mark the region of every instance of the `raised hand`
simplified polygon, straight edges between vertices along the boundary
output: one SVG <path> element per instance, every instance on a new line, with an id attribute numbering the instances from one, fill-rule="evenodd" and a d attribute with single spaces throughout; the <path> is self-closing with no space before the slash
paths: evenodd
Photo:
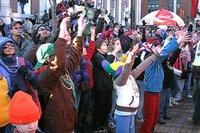
<path id="1" fill-rule="evenodd" d="M 95 41 L 95 27 L 93 26 L 90 27 L 91 36 L 91 40 L 94 41 Z"/>
<path id="2" fill-rule="evenodd" d="M 68 31 L 67 30 L 67 23 L 70 22 L 70 17 L 67 17 L 63 18 L 60 25 L 60 29 L 59 38 L 62 38 L 68 40 L 68 38 L 70 35 Z"/>
<path id="3" fill-rule="evenodd" d="M 90 30 L 91 34 L 95 34 L 95 27 L 94 26 L 90 26 Z"/>
<path id="4" fill-rule="evenodd" d="M 85 17 L 83 16 L 82 14 L 78 20 L 78 32 L 77 36 L 82 36 L 82 34 L 85 29 L 87 20 L 83 18 Z"/>
<path id="5" fill-rule="evenodd" d="M 177 42 L 180 44 L 187 41 L 189 38 L 189 36 L 186 31 L 182 31 L 178 33 L 180 34 L 177 36 L 178 38 Z"/>
<path id="6" fill-rule="evenodd" d="M 139 50 L 139 43 L 135 44 L 137 45 L 133 45 L 133 49 L 132 49 L 131 53 L 137 54 L 137 53 Z"/>

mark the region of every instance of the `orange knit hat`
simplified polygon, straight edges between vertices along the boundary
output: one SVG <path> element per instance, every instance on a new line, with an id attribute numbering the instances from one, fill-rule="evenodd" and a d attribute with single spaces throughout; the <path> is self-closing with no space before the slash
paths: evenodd
<path id="1" fill-rule="evenodd" d="M 11 124 L 24 124 L 36 121 L 37 120 L 39 120 L 40 116 L 40 112 L 38 107 L 35 103 L 30 95 L 24 92 L 20 91 L 19 91 L 17 92 L 16 92 L 10 103 L 9 114 L 9 120 Z"/>

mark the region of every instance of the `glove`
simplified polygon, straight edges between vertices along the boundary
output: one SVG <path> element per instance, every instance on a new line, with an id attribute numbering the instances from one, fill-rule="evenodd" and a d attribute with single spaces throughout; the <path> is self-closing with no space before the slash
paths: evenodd
<path id="1" fill-rule="evenodd" d="M 76 13 L 71 15 L 70 17 L 71 21 L 78 19 L 79 19 L 80 16 L 77 16 L 83 12 L 81 11 L 79 11 L 77 12 Z"/>
<path id="2" fill-rule="evenodd" d="M 146 23 L 144 19 L 142 22 L 143 26 L 146 26 Z"/>
<path id="3" fill-rule="evenodd" d="M 19 67 L 17 72 L 19 73 L 17 74 L 20 74 L 25 77 L 28 73 L 28 67 L 24 65 L 23 65 Z"/>

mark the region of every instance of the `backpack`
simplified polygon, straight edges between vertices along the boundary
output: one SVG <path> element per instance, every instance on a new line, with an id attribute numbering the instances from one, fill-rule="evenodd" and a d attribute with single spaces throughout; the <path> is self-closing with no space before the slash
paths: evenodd
<path id="1" fill-rule="evenodd" d="M 33 100 L 39 108 L 41 114 L 41 111 L 42 113 L 41 107 L 38 96 L 38 94 L 37 90 L 33 89 L 33 88 L 26 79 L 26 83 L 28 90 L 28 94 L 31 95 Z M 24 58 L 19 58 L 19 64 L 21 65 L 25 65 L 25 61 Z"/>

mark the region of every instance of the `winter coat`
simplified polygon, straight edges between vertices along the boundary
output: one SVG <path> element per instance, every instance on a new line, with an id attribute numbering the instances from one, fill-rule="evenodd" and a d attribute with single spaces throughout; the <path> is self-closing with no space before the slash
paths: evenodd
<path id="1" fill-rule="evenodd" d="M 94 83 L 94 89 L 100 91 L 111 91 L 113 88 L 113 83 L 111 75 L 108 74 L 103 68 L 101 62 L 102 64 L 102 60 L 106 60 L 111 63 L 112 62 L 114 61 L 115 57 L 114 55 L 104 55 L 100 53 L 98 53 L 94 55 L 93 64 L 93 73 L 94 77 L 93 75 Z"/>
<path id="2" fill-rule="evenodd" d="M 166 59 L 174 50 L 178 48 L 179 45 L 178 44 L 176 40 L 178 39 L 174 38 L 168 43 L 167 47 L 166 45 L 162 51 L 161 50 L 160 57 L 158 57 L 156 61 L 155 61 L 145 70 L 145 74 L 144 81 L 145 90 L 149 92 L 158 93 L 162 90 L 163 85 L 164 73 L 162 65 L 161 66 L 162 61 Z"/>
<path id="3" fill-rule="evenodd" d="M 71 77 L 72 77 L 72 81 L 74 82 L 75 88 L 76 90 L 80 89 L 84 89 L 86 88 L 81 88 L 83 87 L 82 85 L 84 82 L 86 86 L 84 86 L 88 88 L 87 89 L 88 89 L 90 78 L 86 70 L 86 62 L 83 57 L 81 57 L 79 65 L 76 69 L 74 73 Z"/>
<path id="4" fill-rule="evenodd" d="M 40 46 L 41 45 L 38 45 L 33 42 L 31 42 L 31 43 L 27 48 L 27 49 L 23 54 L 22 56 L 30 62 L 31 62 L 33 66 L 35 66 L 37 62 L 36 53 L 38 49 Z"/>
<path id="5" fill-rule="evenodd" d="M 7 57 L 2 54 L 2 47 L 5 43 L 10 42 L 14 43 L 12 42 L 14 41 L 10 39 L 5 37 L 2 37 L 0 40 L 0 53 L 1 57 L 0 62 L 1 66 L 9 73 L 11 85 L 11 89 L 9 91 L 10 96 L 14 95 L 13 94 L 13 89 L 15 89 L 15 91 L 20 90 L 27 92 L 28 88 L 26 81 L 27 81 L 31 84 L 29 85 L 35 86 L 37 83 L 37 76 L 34 72 L 34 69 L 31 63 L 27 60 L 23 59 L 23 62 L 21 62 L 21 59 L 23 58 L 14 55 L 10 57 Z M 27 77 L 25 77 L 19 73 L 18 74 L 18 69 L 23 65 L 24 65 L 28 68 L 28 72 L 26 76 Z M 25 64 L 22 64 L 23 63 Z"/>
<path id="6" fill-rule="evenodd" d="M 69 73 L 69 75 L 73 74 L 76 67 L 78 66 L 80 58 L 82 54 L 82 45 L 83 41 L 82 37 L 76 37 L 74 41 L 74 45 L 71 46 L 71 50 L 69 54 L 69 56 L 66 60 L 66 45 L 67 41 L 65 39 L 59 38 L 56 41 L 54 47 L 55 51 L 54 52 L 55 57 L 57 57 L 55 60 L 50 62 L 45 70 L 40 73 L 39 78 L 39 83 L 40 87 L 44 93 L 44 97 L 46 106 L 46 108 L 44 112 L 44 120 L 46 132 L 47 131 L 51 133 L 68 133 L 74 131 L 76 127 L 77 111 L 75 104 L 74 90 L 70 89 L 74 85 L 69 83 L 69 80 L 65 80 L 68 82 L 63 82 L 62 78 L 65 73 L 66 73 L 66 69 Z"/>
<path id="7" fill-rule="evenodd" d="M 87 56 L 86 54 L 83 58 L 85 59 L 86 63 L 86 69 L 89 76 L 90 77 L 89 88 L 90 90 L 92 88 L 94 83 L 93 82 L 92 68 L 93 68 L 91 60 L 93 56 L 95 49 L 95 42 L 94 41 L 90 41 L 87 49 Z"/>
<path id="8" fill-rule="evenodd" d="M 139 104 L 139 92 L 137 84 L 135 80 L 148 66 L 160 56 L 159 53 L 156 53 L 148 58 L 138 65 L 135 69 L 131 71 L 134 61 L 133 57 L 131 58 L 128 57 L 127 60 L 124 65 L 122 71 L 119 76 L 114 82 L 116 86 L 117 94 L 117 99 L 116 101 L 117 107 L 122 107 L 122 111 L 117 108 L 116 109 L 115 114 L 122 115 L 129 115 L 135 113 L 137 108 Z"/>
<path id="9" fill-rule="evenodd" d="M 4 23 L 1 27 L 0 25 L 0 31 L 2 31 L 2 35 L 5 37 L 8 37 L 6 36 L 10 35 L 10 30 L 9 25 Z"/>
<path id="10" fill-rule="evenodd" d="M 17 1 L 24 4 L 28 3 L 28 0 L 19 0 Z"/>
<path id="11" fill-rule="evenodd" d="M 27 51 L 27 47 L 32 44 L 31 43 L 30 41 L 26 39 L 21 36 L 19 37 L 21 38 L 19 43 L 18 43 L 13 39 L 12 35 L 9 35 L 8 38 L 12 39 L 14 41 L 15 47 L 15 55 L 20 56 L 20 57 Z"/>

